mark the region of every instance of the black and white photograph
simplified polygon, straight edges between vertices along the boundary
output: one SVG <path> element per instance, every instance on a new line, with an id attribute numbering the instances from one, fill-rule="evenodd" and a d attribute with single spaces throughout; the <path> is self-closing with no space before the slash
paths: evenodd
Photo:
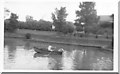
<path id="1" fill-rule="evenodd" d="M 115 69 L 115 62 L 116 62 L 114 57 L 118 55 L 115 54 L 116 51 L 114 42 L 115 40 L 115 34 L 114 30 L 115 26 L 114 21 L 115 15 L 114 11 L 115 11 L 116 2 L 113 0 L 100 1 L 98 0 L 93 1 L 75 0 L 35 0 L 5 0 L 4 5 L 4 46 L 3 50 L 4 56 L 4 64 L 3 62 L 4 70 L 21 70 L 32 71 L 30 70 L 39 71 L 114 71 Z"/>

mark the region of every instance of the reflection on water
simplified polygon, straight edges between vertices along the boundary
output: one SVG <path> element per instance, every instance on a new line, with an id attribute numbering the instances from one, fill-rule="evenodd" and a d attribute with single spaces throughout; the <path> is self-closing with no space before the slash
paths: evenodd
<path id="1" fill-rule="evenodd" d="M 40 53 L 36 53 L 33 48 L 34 46 L 45 47 L 51 44 L 47 43 L 43 43 L 37 42 L 39 43 L 15 39 L 5 39 L 5 44 L 4 53 L 5 51 L 4 60 L 5 60 L 4 65 L 5 69 L 12 69 L 31 70 L 112 70 L 113 68 L 113 63 L 112 52 L 108 51 L 103 51 L 93 48 L 89 48 L 85 49 L 80 47 L 81 46 L 75 46 L 52 44 L 52 45 L 57 47 L 58 48 L 63 48 L 65 50 L 62 55 L 50 54 Z"/>

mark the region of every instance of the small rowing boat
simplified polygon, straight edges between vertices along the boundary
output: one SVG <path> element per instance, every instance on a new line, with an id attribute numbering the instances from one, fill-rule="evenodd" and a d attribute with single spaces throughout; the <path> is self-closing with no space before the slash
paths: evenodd
<path id="1" fill-rule="evenodd" d="M 60 54 L 61 55 L 63 51 L 57 51 L 53 50 L 55 51 L 50 51 L 46 48 L 42 48 L 34 47 L 34 51 L 38 53 L 51 54 Z"/>

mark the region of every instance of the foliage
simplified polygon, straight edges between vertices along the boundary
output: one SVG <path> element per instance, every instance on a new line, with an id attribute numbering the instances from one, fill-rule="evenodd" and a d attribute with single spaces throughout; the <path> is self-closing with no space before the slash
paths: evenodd
<path id="1" fill-rule="evenodd" d="M 19 21 L 18 28 L 21 29 L 27 29 L 34 30 L 47 31 L 51 31 L 52 29 L 52 23 L 48 21 L 42 20 L 37 21 L 35 20 L 31 20 L 33 21 L 29 21 L 25 22 Z"/>
<path id="2" fill-rule="evenodd" d="M 52 29 L 52 22 L 47 21 L 43 20 L 41 20 L 38 22 L 40 26 L 40 30 L 47 31 L 51 31 Z"/>
<path id="3" fill-rule="evenodd" d="M 113 35 L 113 28 L 114 24 L 111 22 L 101 22 L 103 23 L 99 23 L 99 27 L 98 32 L 100 34 L 104 34 L 107 35 L 105 34 L 112 35 Z"/>
<path id="4" fill-rule="evenodd" d="M 75 26 L 72 22 L 67 22 L 66 25 L 63 25 L 62 32 L 65 34 L 69 33 L 73 33 L 76 27 Z"/>
<path id="5" fill-rule="evenodd" d="M 32 38 L 31 37 L 31 35 L 32 34 L 29 33 L 25 34 L 25 38 L 28 39 Z"/>
<path id="6" fill-rule="evenodd" d="M 60 32 L 64 31 L 62 29 L 65 24 L 66 26 L 66 18 L 68 14 L 66 12 L 66 8 L 64 7 L 59 8 L 61 9 L 57 9 L 56 7 L 55 12 L 56 13 L 52 13 L 52 17 L 53 23 L 55 27 L 55 30 L 59 32 Z"/>
<path id="7" fill-rule="evenodd" d="M 92 24 L 97 24 L 99 19 L 99 16 L 98 18 L 97 13 L 95 9 L 94 10 L 95 4 L 94 2 L 82 2 L 82 4 L 81 2 L 79 6 L 80 10 L 77 10 L 76 13 L 77 19 L 75 21 L 75 25 L 78 26 L 83 25 L 80 23 L 84 23 L 84 27 L 87 28 L 85 27 L 89 28 L 86 26 L 90 26 L 91 25 L 92 27 Z M 87 29 L 84 29 L 86 30 L 87 30 Z M 87 32 L 89 31 L 85 31 Z"/>
<path id="8" fill-rule="evenodd" d="M 83 31 L 83 27 L 81 25 L 76 27 L 76 31 Z"/>
<path id="9" fill-rule="evenodd" d="M 14 32 L 17 28 L 18 20 L 17 22 L 18 16 L 16 14 L 12 13 L 11 14 L 11 15 L 9 19 L 4 20 L 4 29 L 6 33 L 6 31 L 10 32 Z"/>
<path id="10" fill-rule="evenodd" d="M 97 34 L 99 29 L 100 29 L 99 25 L 93 24 L 92 25 L 88 25 L 85 29 L 86 33 L 88 33 Z"/>

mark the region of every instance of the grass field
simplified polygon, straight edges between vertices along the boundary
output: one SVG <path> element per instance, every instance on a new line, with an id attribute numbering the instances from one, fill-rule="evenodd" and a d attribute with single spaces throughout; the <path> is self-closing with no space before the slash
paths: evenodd
<path id="1" fill-rule="evenodd" d="M 18 30 L 17 29 L 16 33 L 5 33 L 6 38 L 7 37 L 9 36 L 14 37 L 12 36 L 20 37 L 24 37 L 26 33 L 30 33 L 33 39 L 41 40 L 46 42 L 50 42 L 63 43 L 72 43 L 70 44 L 74 43 L 72 44 L 76 43 L 74 44 L 88 45 L 100 46 L 104 46 L 111 45 L 112 41 L 111 39 L 101 38 L 89 37 L 85 38 L 87 37 L 84 37 L 80 38 L 82 37 L 68 36 L 61 36 L 61 35 L 57 33 L 52 31 L 53 32 L 47 31 L 39 31 L 27 30 L 23 29 L 21 30 L 22 29 Z"/>
<path id="2" fill-rule="evenodd" d="M 38 35 L 44 35 L 51 36 L 55 36 L 56 34 L 56 32 L 52 31 L 53 32 L 47 31 L 42 31 L 30 30 L 24 29 L 20 29 L 15 32 L 19 34 L 24 34 L 28 33 Z"/>
<path id="3" fill-rule="evenodd" d="M 85 38 L 90 39 L 92 39 L 97 40 L 95 39 L 99 40 L 111 40 L 112 37 L 110 37 L 107 39 L 106 36 L 102 36 L 101 34 L 101 36 L 99 35 L 97 39 L 96 36 L 97 35 L 89 35 L 85 37 L 74 36 L 69 34 L 65 35 L 58 33 L 54 31 L 42 31 L 30 30 L 24 29 L 20 29 L 15 32 L 19 34 L 24 34 L 29 33 L 35 35 L 39 35 L 50 36 L 61 37 L 74 38 L 80 38 L 85 39 L 83 38 L 87 39 Z"/>

